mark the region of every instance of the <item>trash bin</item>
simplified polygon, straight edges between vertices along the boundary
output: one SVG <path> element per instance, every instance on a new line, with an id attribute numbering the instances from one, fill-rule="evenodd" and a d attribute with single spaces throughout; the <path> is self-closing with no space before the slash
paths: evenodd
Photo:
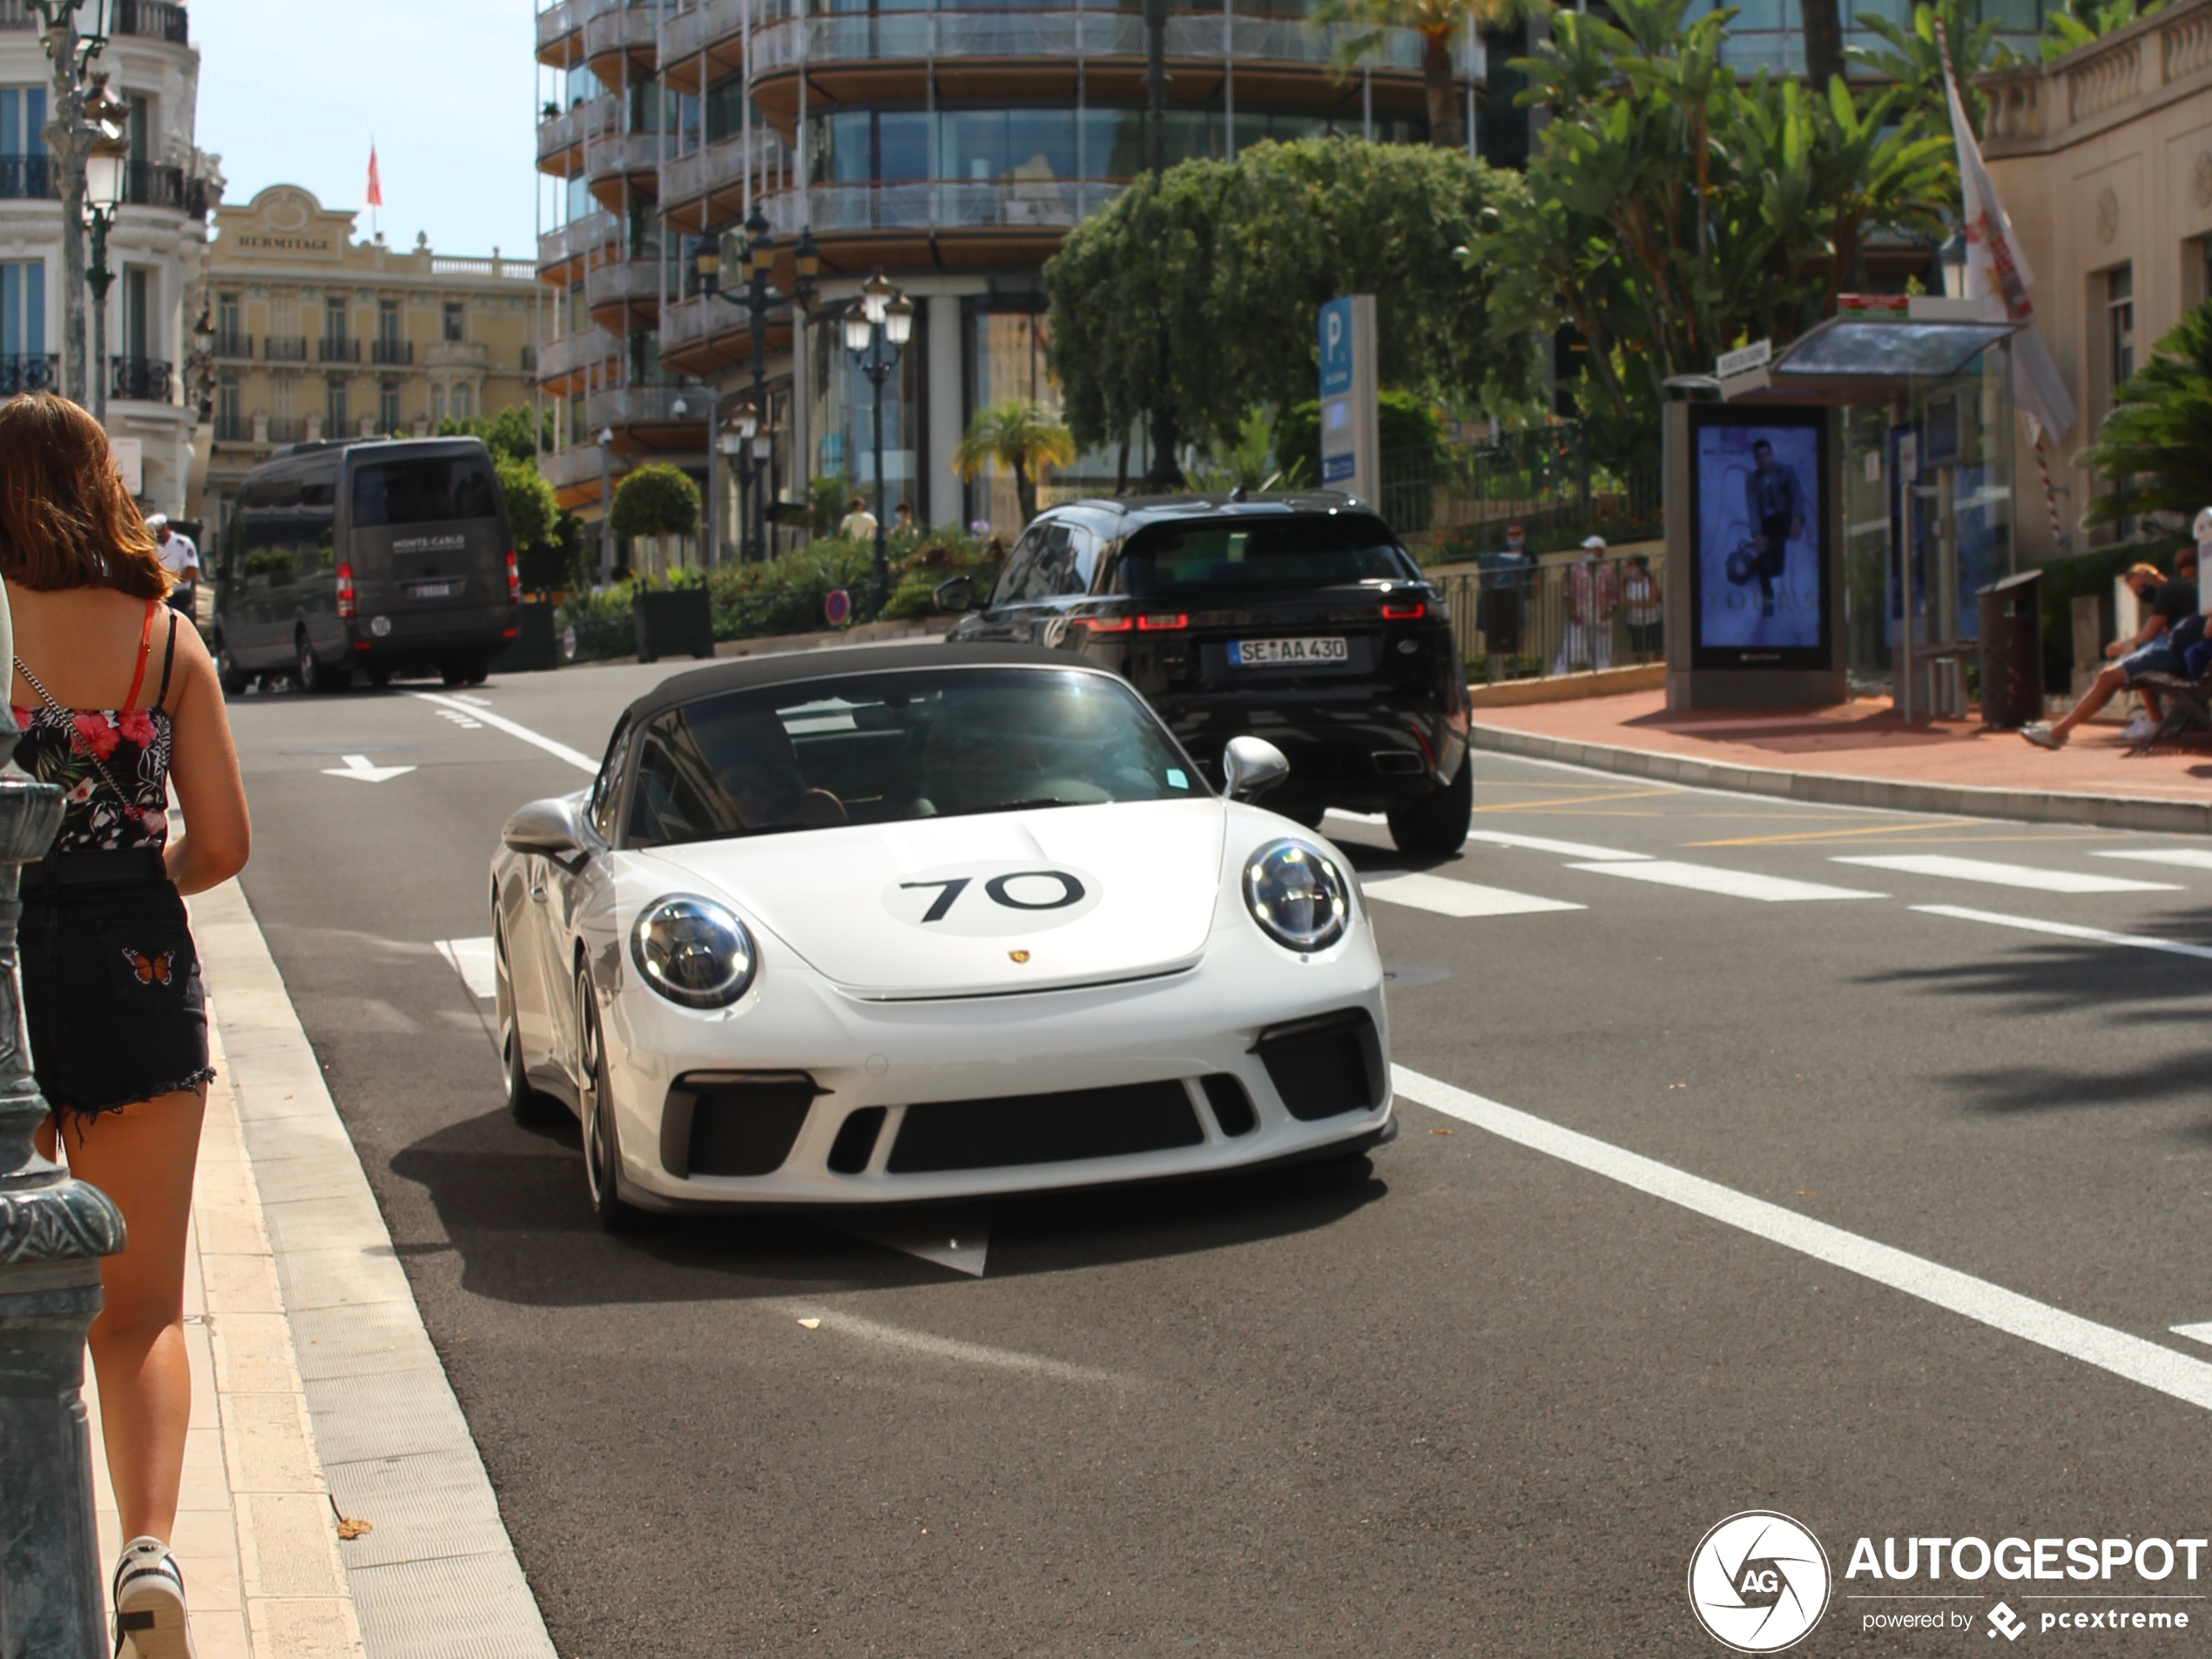
<path id="1" fill-rule="evenodd" d="M 1979 681 L 1983 722 L 1991 728 L 2015 728 L 2042 718 L 2043 705 L 2040 586 L 2042 571 L 2030 570 L 1978 589 Z"/>
<path id="2" fill-rule="evenodd" d="M 704 586 L 659 590 L 641 590 L 634 596 L 633 609 L 637 660 L 650 664 L 664 656 L 712 657 L 714 645 L 710 594 Z"/>

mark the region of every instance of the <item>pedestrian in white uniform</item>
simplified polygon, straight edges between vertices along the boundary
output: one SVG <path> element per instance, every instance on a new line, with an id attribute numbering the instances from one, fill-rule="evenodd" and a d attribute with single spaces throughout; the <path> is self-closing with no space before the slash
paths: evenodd
<path id="1" fill-rule="evenodd" d="M 197 583 L 200 574 L 199 557 L 193 540 L 172 528 L 165 514 L 156 512 L 145 521 L 146 529 L 155 541 L 157 557 L 175 580 L 166 600 L 169 606 L 189 620 L 193 617 Z"/>
<path id="2" fill-rule="evenodd" d="M 1609 667 L 1614 617 L 1620 601 L 1618 573 L 1601 559 L 1608 545 L 1602 537 L 1593 534 L 1582 543 L 1583 557 L 1565 572 L 1567 620 L 1552 672 L 1555 676 L 1567 674 L 1572 664 L 1582 663 L 1599 671 Z"/>

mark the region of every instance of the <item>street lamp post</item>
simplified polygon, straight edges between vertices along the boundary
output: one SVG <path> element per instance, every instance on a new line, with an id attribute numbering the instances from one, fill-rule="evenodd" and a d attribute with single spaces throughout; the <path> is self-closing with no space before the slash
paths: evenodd
<path id="1" fill-rule="evenodd" d="M 769 405 L 765 384 L 769 303 L 773 294 L 772 264 L 775 245 L 767 219 L 757 203 L 744 223 L 738 270 L 745 297 L 751 347 L 752 400 L 756 422 Z M 793 252 L 796 278 L 792 296 L 795 311 L 803 311 L 812 301 L 820 260 L 810 235 L 803 232 Z M 766 560 L 765 512 L 757 502 L 751 529 L 746 531 L 741 509 L 740 559 Z M 697 255 L 697 267 L 702 292 L 728 299 L 732 297 L 720 287 L 720 255 L 711 245 Z M 793 358 L 802 347 L 802 337 L 794 314 L 792 336 Z M 748 442 L 759 442 L 754 433 L 746 433 Z"/>
<path id="2" fill-rule="evenodd" d="M 902 348 L 911 337 L 914 307 L 880 272 L 864 287 L 860 300 L 846 311 L 843 325 L 845 347 L 873 387 L 873 434 L 875 533 L 871 570 L 872 609 L 880 614 L 887 597 L 888 583 L 883 440 L 883 398 L 885 383 L 900 361 Z"/>
<path id="3" fill-rule="evenodd" d="M 738 561 L 743 563 L 748 541 L 748 522 L 746 516 L 746 469 L 742 455 L 744 444 L 740 435 L 745 431 L 751 408 L 747 405 L 737 418 L 738 430 L 716 430 L 710 446 L 711 453 L 718 451 L 731 465 L 739 496 L 736 534 Z"/>
<path id="4" fill-rule="evenodd" d="M 610 427 L 603 427 L 597 438 L 601 455 L 601 484 L 602 526 L 599 570 L 599 582 L 603 585 L 610 581 L 613 569 L 612 529 L 611 446 L 613 436 Z"/>
<path id="5" fill-rule="evenodd" d="M 110 384 L 106 342 L 106 299 L 115 275 L 107 264 L 107 238 L 124 194 L 129 151 L 119 122 L 108 118 L 120 105 L 109 94 L 104 72 L 91 77 L 91 90 L 85 101 L 85 111 L 96 136 L 83 164 L 84 219 L 91 236 L 90 256 L 84 266 L 84 281 L 91 298 L 91 368 L 94 417 L 105 422 Z M 125 384 L 123 395 L 130 395 L 132 388 Z"/>
<path id="6" fill-rule="evenodd" d="M 81 405 L 85 402 L 86 371 L 85 307 L 82 284 L 85 266 L 83 219 L 85 192 L 85 160 L 98 136 L 84 118 L 87 68 L 105 47 L 111 30 L 114 0 L 25 0 L 39 19 L 42 43 L 53 66 L 51 111 L 41 134 L 53 165 L 62 206 L 63 394 Z"/>

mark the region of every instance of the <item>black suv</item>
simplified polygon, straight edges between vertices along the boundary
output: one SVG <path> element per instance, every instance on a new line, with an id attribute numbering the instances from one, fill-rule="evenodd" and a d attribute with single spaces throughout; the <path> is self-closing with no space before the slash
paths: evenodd
<path id="1" fill-rule="evenodd" d="M 1356 498 L 1331 491 L 1238 499 L 1182 496 L 1069 502 L 1040 514 L 1015 544 L 992 594 L 980 604 L 968 577 L 954 577 L 937 590 L 943 609 L 968 611 L 948 637 L 954 641 L 1016 640 L 1075 651 L 1123 674 L 1150 701 L 1217 784 L 1225 741 L 1247 733 L 1275 744 L 1291 763 L 1288 778 L 1267 794 L 1266 806 L 1313 826 L 1328 806 L 1386 813 L 1395 844 L 1406 853 L 1443 854 L 1460 846 L 1469 826 L 1471 791 L 1464 671 L 1441 597 L 1384 522 Z"/>

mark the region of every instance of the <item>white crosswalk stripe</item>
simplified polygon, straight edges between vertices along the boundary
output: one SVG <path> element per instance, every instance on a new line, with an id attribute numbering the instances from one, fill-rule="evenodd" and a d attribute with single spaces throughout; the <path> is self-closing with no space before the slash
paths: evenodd
<path id="1" fill-rule="evenodd" d="M 1623 861 L 1572 863 L 1566 867 L 1714 894 L 1769 902 L 1792 902 L 1883 898 L 1888 895 L 1737 870 L 1665 860 Z"/>
<path id="2" fill-rule="evenodd" d="M 1467 840 L 1501 846 L 1556 853 L 1572 859 L 1599 861 L 1641 861 L 1651 859 L 1649 854 L 1562 840 L 1484 830 L 1470 831 Z"/>
<path id="3" fill-rule="evenodd" d="M 2175 885 L 2078 872 L 2046 869 L 2001 862 L 1939 854 L 1836 855 L 1831 861 L 1895 872 L 2060 894 L 2103 894 L 2129 892 L 2180 891 Z"/>
<path id="4" fill-rule="evenodd" d="M 1363 873 L 1359 882 L 1365 897 L 1460 919 L 1585 909 L 1584 906 L 1416 872 L 1378 872 Z"/>
<path id="5" fill-rule="evenodd" d="M 2079 925 L 1942 905 L 1925 905 L 1910 907 L 1918 913 L 1979 922 L 2074 939 L 2212 960 L 2212 948 L 2151 936 L 2132 934 Z"/>
<path id="6" fill-rule="evenodd" d="M 496 995 L 496 970 L 492 937 L 485 936 L 435 941 L 436 949 L 455 970 L 473 995 L 488 1001 Z"/>
<path id="7" fill-rule="evenodd" d="M 2192 848 L 2168 847 L 2154 849 L 2097 851 L 2089 855 L 2104 859 L 2134 861 L 2188 868 L 2212 869 L 2212 850 Z"/>

